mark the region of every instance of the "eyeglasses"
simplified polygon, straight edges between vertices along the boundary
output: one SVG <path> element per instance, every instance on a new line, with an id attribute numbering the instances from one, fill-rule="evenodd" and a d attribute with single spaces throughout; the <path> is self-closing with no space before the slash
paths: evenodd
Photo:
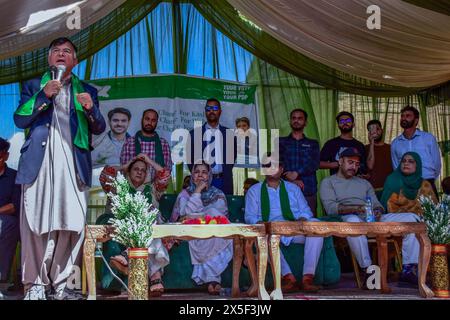
<path id="1" fill-rule="evenodd" d="M 350 118 L 344 118 L 346 119 L 341 119 L 339 120 L 339 124 L 353 123 L 352 122 L 354 121 Z"/>
<path id="2" fill-rule="evenodd" d="M 212 111 L 219 111 L 220 109 L 220 107 L 216 105 L 212 106 L 207 105 L 205 108 L 206 113 L 207 112 Z"/>
<path id="3" fill-rule="evenodd" d="M 65 48 L 62 50 L 58 48 L 53 48 L 51 51 L 52 54 L 56 55 L 60 53 L 61 52 L 63 52 L 64 55 L 70 55 L 72 52 L 72 50 L 68 48 Z"/>

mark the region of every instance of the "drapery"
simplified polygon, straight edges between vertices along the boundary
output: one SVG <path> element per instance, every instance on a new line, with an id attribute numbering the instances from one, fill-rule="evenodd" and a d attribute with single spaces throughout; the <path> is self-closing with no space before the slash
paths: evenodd
<path id="1" fill-rule="evenodd" d="M 320 0 L 311 1 L 307 0 L 226 0 L 235 8 L 271 36 L 298 52 L 316 61 L 340 71 L 385 84 L 406 87 L 430 87 L 450 80 L 450 20 L 448 16 L 430 11 L 399 0 L 342 0 L 338 1 Z M 375 4 L 380 10 L 380 30 L 370 30 L 365 23 L 370 15 L 366 13 L 367 8 Z"/>
<path id="2" fill-rule="evenodd" d="M 208 21 L 235 42 L 259 58 L 281 69 L 299 77 L 321 85 L 326 87 L 359 94 L 378 96 L 402 96 L 416 93 L 419 88 L 411 88 L 388 85 L 362 78 L 352 74 L 340 71 L 310 58 L 298 52 L 274 38 L 269 34 L 265 32 L 227 2 L 227 0 L 200 0 L 202 1 L 191 1 Z"/>
<path id="3" fill-rule="evenodd" d="M 376 0 L 308 1 L 286 0 L 268 1 L 230 0 L 241 12 L 224 0 L 165 0 L 169 4 L 192 3 L 210 23 L 242 47 L 261 59 L 267 61 L 281 69 L 302 78 L 329 88 L 359 94 L 374 96 L 404 96 L 412 94 L 449 79 L 448 68 L 448 21 L 447 16 L 427 10 L 400 0 Z M 128 0 L 106 16 L 71 37 L 80 48 L 79 59 L 87 58 L 108 44 L 114 39 L 125 32 L 155 8 L 161 0 Z M 23 80 L 41 73 L 46 67 L 46 44 L 44 40 L 38 49 L 16 56 L 6 55 L 7 59 L 0 60 L 0 84 Z M 279 23 L 287 23 L 288 30 L 296 32 L 294 37 L 283 29 L 283 38 L 277 38 L 274 29 L 280 27 L 272 23 L 262 30 L 252 15 L 263 6 L 278 10 L 271 15 L 283 17 Z M 365 29 L 365 20 L 368 15 L 365 10 L 369 4 L 379 4 L 382 10 L 382 30 L 371 30 Z M 120 0 L 104 3 L 98 0 L 64 1 L 60 4 L 80 3 L 80 7 L 89 7 L 89 3 L 102 3 L 104 7 L 95 10 L 105 12 L 118 4 Z M 29 8 L 46 7 L 55 0 L 35 2 Z M 175 32 L 173 40 L 176 48 L 182 48 L 179 33 Z M 16 12 L 26 0 L 21 0 L 15 7 L 11 1 L 6 8 L 14 8 Z M 100 16 L 99 12 L 90 20 L 89 11 L 86 26 Z M 181 64 L 187 56 L 175 55 Z M 64 20 L 63 15 L 53 19 L 60 23 Z M 304 14 L 297 21 L 294 12 Z M 302 32 L 307 35 L 307 41 L 302 41 Z M 417 68 L 408 67 L 418 60 Z M 239 7 L 248 4 L 248 12 Z M 297 51 L 299 46 L 308 52 Z M 10 30 L 17 30 L 18 26 L 14 25 Z M 423 47 L 414 46 L 419 42 Z M 439 5 L 445 1 L 435 1 Z M 30 46 L 36 46 L 32 40 Z M 25 18 L 28 11 L 24 9 Z"/>
<path id="4" fill-rule="evenodd" d="M 449 15 L 450 15 L 450 1 L 448 0 L 402 0 L 404 1 L 423 8 L 444 14 Z"/>
<path id="5" fill-rule="evenodd" d="M 13 1 L 3 1 L 0 5 L 0 59 L 22 55 L 33 50 L 41 48 L 43 43 L 47 43 L 61 35 L 68 36 L 74 35 L 80 31 L 77 27 L 84 29 L 91 25 L 108 14 L 126 1 L 124 0 L 83 0 L 85 1 L 55 0 L 34 1 L 28 0 L 17 0 Z"/>
<path id="6" fill-rule="evenodd" d="M 99 1 L 95 0 L 83 1 L 79 4 L 81 8 L 82 30 L 69 30 L 66 25 L 66 19 L 71 15 L 66 13 L 57 16 L 49 22 L 45 22 L 32 27 L 29 33 L 25 33 L 21 36 L 17 37 L 10 33 L 20 28 L 29 12 L 22 7 L 34 9 L 49 8 L 50 4 L 56 2 L 51 0 L 42 1 L 22 1 L 3 1 L 0 8 L 1 15 L 17 15 L 21 18 L 20 10 L 24 9 L 25 18 L 18 19 L 19 23 L 10 28 L 6 28 L 6 31 L 0 30 L 0 84 L 4 84 L 24 80 L 39 75 L 48 69 L 47 61 L 49 40 L 61 36 L 69 36 L 78 48 L 78 60 L 86 59 L 127 31 L 156 7 L 161 0 L 136 0 L 124 2 L 121 6 L 117 7 L 122 1 Z M 72 3 L 75 1 L 62 1 L 61 5 Z M 4 21 L 11 21 L 5 17 Z"/>
<path id="7" fill-rule="evenodd" d="M 421 110 L 421 129 L 426 129 L 435 134 L 442 146 L 449 140 L 449 90 L 439 87 L 412 95 L 401 97 L 370 97 L 346 93 L 339 90 L 324 87 L 296 76 L 259 58 L 232 41 L 212 25 L 192 3 L 163 2 L 158 5 L 137 24 L 123 35 L 78 65 L 74 72 L 84 79 L 94 79 L 125 76 L 136 76 L 154 73 L 181 73 L 256 84 L 260 111 L 260 123 L 262 128 L 279 128 L 281 136 L 289 133 L 289 112 L 296 107 L 304 108 L 310 114 L 306 132 L 307 136 L 319 140 L 321 145 L 338 134 L 335 119 L 336 113 L 344 109 L 355 113 L 356 119 L 355 137 L 367 144 L 365 124 L 372 118 L 380 119 L 385 127 L 387 143 L 401 132 L 399 124 L 399 111 L 406 104 L 414 105 Z M 19 87 L 17 83 L 0 87 L 0 106 L 2 113 L 0 124 L 1 135 L 9 139 L 15 131 L 12 119 L 12 115 L 19 98 Z M 448 150 L 444 156 L 443 177 L 449 175 Z M 241 193 L 244 175 L 236 180 L 236 190 Z M 327 170 L 318 170 L 319 179 L 327 174 Z"/>

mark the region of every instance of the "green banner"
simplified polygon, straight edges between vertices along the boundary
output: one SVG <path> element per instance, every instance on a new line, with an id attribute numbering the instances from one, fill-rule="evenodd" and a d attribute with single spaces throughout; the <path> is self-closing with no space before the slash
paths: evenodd
<path id="1" fill-rule="evenodd" d="M 250 104 L 254 103 L 256 86 L 196 77 L 185 76 L 181 75 L 160 75 L 156 76 L 134 77 L 94 80 L 89 83 L 93 85 L 99 90 L 99 100 L 143 98 L 157 98 L 161 97 L 170 98 L 194 99 L 203 100 L 214 97 L 223 102 Z"/>

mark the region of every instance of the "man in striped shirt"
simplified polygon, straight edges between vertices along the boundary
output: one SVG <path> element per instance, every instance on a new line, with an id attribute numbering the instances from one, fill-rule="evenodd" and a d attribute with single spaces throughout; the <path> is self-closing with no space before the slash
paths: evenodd
<path id="1" fill-rule="evenodd" d="M 141 153 L 146 155 L 153 160 L 166 169 L 171 172 L 172 167 L 171 152 L 169 144 L 166 140 L 158 135 L 156 131 L 159 116 L 156 110 L 152 109 L 148 109 L 143 112 L 141 123 L 141 130 L 137 132 L 134 136 L 128 138 L 122 148 L 120 159 L 121 165 L 125 165 L 130 161 Z M 150 179 L 153 180 L 155 176 L 155 171 L 152 167 L 150 170 Z"/>

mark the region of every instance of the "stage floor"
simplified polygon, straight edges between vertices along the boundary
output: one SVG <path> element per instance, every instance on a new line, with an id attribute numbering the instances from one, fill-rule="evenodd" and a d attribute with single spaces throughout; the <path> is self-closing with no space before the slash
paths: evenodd
<path id="1" fill-rule="evenodd" d="M 337 285 L 325 287 L 317 293 L 307 294 L 300 292 L 289 293 L 284 295 L 284 299 L 289 300 L 426 300 L 420 296 L 418 289 L 413 287 L 407 286 L 392 279 L 389 283 L 392 290 L 392 294 L 382 294 L 377 290 L 362 290 L 358 289 L 352 273 L 343 273 L 341 279 Z M 240 297 L 242 298 L 232 298 L 229 296 L 211 296 L 207 294 L 206 290 L 199 289 L 195 290 L 169 290 L 160 297 L 149 299 L 156 300 L 256 300 L 256 298 Z M 97 300 L 127 300 L 127 296 L 125 292 L 113 295 L 106 291 L 98 290 L 97 295 Z M 8 291 L 7 295 L 3 295 L 3 300 L 17 300 L 23 297 L 21 291 Z M 443 299 L 433 298 L 434 299 L 442 300 Z"/>

